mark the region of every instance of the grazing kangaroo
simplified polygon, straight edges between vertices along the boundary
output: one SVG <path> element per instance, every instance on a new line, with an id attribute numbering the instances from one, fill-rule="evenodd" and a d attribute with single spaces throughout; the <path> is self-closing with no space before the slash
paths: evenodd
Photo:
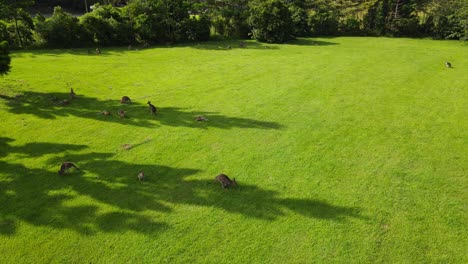
<path id="1" fill-rule="evenodd" d="M 232 187 L 237 187 L 237 183 L 235 179 L 235 177 L 232 181 L 227 175 L 223 174 L 218 174 L 220 175 L 216 176 L 215 180 L 221 183 L 223 189 L 224 189 Z"/>
<path id="2" fill-rule="evenodd" d="M 69 105 L 70 101 L 66 99 L 65 98 L 62 102 L 62 105 Z"/>
<path id="3" fill-rule="evenodd" d="M 106 116 L 110 116 L 111 113 L 109 111 L 105 110 L 101 112 L 102 114 Z"/>
<path id="4" fill-rule="evenodd" d="M 208 121 L 208 119 L 206 117 L 202 116 L 197 116 L 195 120 L 198 121 Z"/>
<path id="5" fill-rule="evenodd" d="M 140 182 L 144 180 L 145 178 L 144 172 L 142 171 L 140 171 L 137 177 L 138 177 L 138 179 Z"/>
<path id="6" fill-rule="evenodd" d="M 121 118 L 125 118 L 125 116 L 126 112 L 124 110 L 120 110 L 119 109 L 118 114 Z"/>
<path id="7" fill-rule="evenodd" d="M 127 96 L 124 96 L 122 97 L 120 102 L 123 103 L 131 103 L 131 99 Z"/>
<path id="8" fill-rule="evenodd" d="M 61 166 L 59 171 L 58 172 L 60 176 L 62 176 L 66 173 L 67 173 L 69 169 L 73 167 L 77 169 L 77 170 L 81 170 L 79 168 L 72 163 L 70 162 L 64 162 Z"/>
<path id="9" fill-rule="evenodd" d="M 452 66 L 450 62 L 445 62 L 446 67 L 448 68 L 452 68 Z"/>
<path id="10" fill-rule="evenodd" d="M 157 109 L 154 105 L 153 106 L 149 100 L 148 103 L 147 103 L 149 107 L 149 109 L 152 114 L 156 114 L 157 110 Z"/>
<path id="11" fill-rule="evenodd" d="M 70 93 L 70 98 L 73 99 L 77 96 L 76 95 L 73 89 L 74 88 L 71 88 Z"/>

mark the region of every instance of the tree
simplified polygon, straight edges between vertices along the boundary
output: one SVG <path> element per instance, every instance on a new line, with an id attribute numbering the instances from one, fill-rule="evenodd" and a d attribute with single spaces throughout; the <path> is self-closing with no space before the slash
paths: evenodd
<path id="1" fill-rule="evenodd" d="M 249 26 L 247 22 L 249 15 L 249 8 L 247 0 L 220 0 L 216 1 L 212 1 L 206 4 L 207 9 L 211 17 L 212 22 L 216 32 L 226 37 L 231 37 L 244 38 L 248 37 L 248 33 L 250 32 Z"/>
<path id="2" fill-rule="evenodd" d="M 10 69 L 10 65 L 11 59 L 9 56 L 8 46 L 8 42 L 7 41 L 4 41 L 0 42 L 0 75 L 4 75 L 8 73 Z"/>
<path id="3" fill-rule="evenodd" d="M 266 1 L 262 1 L 252 2 L 250 5 L 250 15 L 248 22 L 252 29 L 252 37 L 257 40 L 272 43 L 281 43 L 285 42 L 291 38 L 290 34 L 293 32 L 293 22 L 291 18 L 291 13 L 283 0 L 268 0 Z"/>
<path id="4" fill-rule="evenodd" d="M 36 32 L 46 41 L 48 46 L 55 47 L 65 47 L 65 48 L 78 46 L 84 42 L 83 39 L 84 34 L 82 29 L 78 23 L 78 19 L 75 17 L 63 11 L 61 7 L 57 6 L 54 10 L 53 16 L 47 19 L 40 15 L 36 19 Z"/>
<path id="5" fill-rule="evenodd" d="M 13 21 L 14 29 L 16 34 L 17 42 L 18 47 L 24 47 L 24 45 L 32 41 L 32 31 L 34 27 L 33 22 L 30 16 L 24 9 L 30 6 L 34 3 L 34 0 L 0 0 L 0 18 L 1 18 Z"/>
<path id="6" fill-rule="evenodd" d="M 430 3 L 430 15 L 429 19 L 430 29 L 432 36 L 437 39 L 457 39 L 468 40 L 468 3 L 464 0 L 458 0 L 436 1 L 435 0 Z"/>

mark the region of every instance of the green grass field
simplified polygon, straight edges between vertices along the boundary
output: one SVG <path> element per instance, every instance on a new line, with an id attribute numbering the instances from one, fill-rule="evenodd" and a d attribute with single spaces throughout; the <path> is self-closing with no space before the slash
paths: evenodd
<path id="1" fill-rule="evenodd" d="M 106 48 L 101 55 L 88 55 L 86 50 L 49 50 L 13 52 L 11 73 L 0 80 L 0 263 L 377 263 L 467 263 L 467 157 L 468 47 L 461 42 L 378 38 L 323 38 L 302 40 L 283 45 L 271 45 L 248 42 L 248 48 L 241 50 L 235 42 L 216 42 L 128 51 L 122 48 Z M 237 178 L 240 188 L 226 191 L 212 181 L 219 172 Z M 63 161 L 72 161 L 82 169 L 61 177 L 56 173 Z M 72 87 L 79 97 L 66 106 L 58 105 L 52 98 L 66 99 Z M 145 103 L 149 100 L 158 107 L 158 116 L 151 116 Z M 132 105 L 120 105 L 119 100 L 124 94 L 133 99 Z M 120 108 L 127 111 L 128 118 L 122 119 L 115 114 Z M 148 179 L 141 184 L 136 178 L 141 169 Z M 204 115 L 208 122 L 195 122 L 196 115 Z M 133 144 L 133 149 L 123 150 L 121 144 Z M 112 111 L 113 116 L 102 116 L 102 110 Z M 450 61 L 455 68 L 445 68 L 444 61 Z"/>

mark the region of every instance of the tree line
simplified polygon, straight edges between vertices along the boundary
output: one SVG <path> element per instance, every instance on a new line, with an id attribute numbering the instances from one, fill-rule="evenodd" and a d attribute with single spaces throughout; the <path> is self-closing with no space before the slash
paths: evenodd
<path id="1" fill-rule="evenodd" d="M 317 36 L 336 36 L 340 35 L 359 36 L 432 37 L 436 39 L 457 39 L 466 40 L 468 29 L 468 1 L 462 0 L 278 0 L 104 0 L 91 6 L 87 13 L 80 16 L 75 16 L 66 12 L 59 6 L 55 7 L 53 14 L 49 17 L 39 14 L 32 15 L 26 10 L 34 4 L 34 0 L 0 0 L 0 41 L 7 41 L 11 48 L 46 47 L 61 48 L 139 44 L 171 43 L 208 40 L 212 36 L 220 36 L 226 38 L 251 38 L 268 43 L 283 43 L 296 37 Z M 35 0 L 43 4 L 54 5 L 61 2 L 56 0 Z M 91 4 L 97 0 L 89 0 Z"/>

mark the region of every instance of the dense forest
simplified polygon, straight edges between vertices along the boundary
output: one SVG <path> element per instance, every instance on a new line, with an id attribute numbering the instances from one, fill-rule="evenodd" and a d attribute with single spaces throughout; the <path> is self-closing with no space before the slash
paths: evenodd
<path id="1" fill-rule="evenodd" d="M 297 37 L 314 36 L 382 36 L 405 37 L 431 37 L 437 39 L 457 39 L 466 40 L 468 29 L 468 0 L 190 0 L 34 0 L 0 0 L 0 41 L 7 41 L 12 48 L 44 47 L 66 48 L 72 47 L 122 45 L 137 44 L 146 45 L 159 43 L 166 44 L 170 43 L 207 40 L 213 36 L 225 38 L 252 38 L 263 42 L 282 43 Z"/>

